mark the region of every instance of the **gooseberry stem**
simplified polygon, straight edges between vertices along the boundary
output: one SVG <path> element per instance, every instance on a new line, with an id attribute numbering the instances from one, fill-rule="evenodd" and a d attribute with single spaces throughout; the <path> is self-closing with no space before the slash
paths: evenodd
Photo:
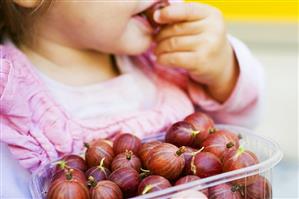
<path id="1" fill-rule="evenodd" d="M 178 151 L 176 151 L 176 155 L 179 156 L 183 154 L 186 150 L 186 148 L 187 147 L 184 146 L 180 147 Z"/>

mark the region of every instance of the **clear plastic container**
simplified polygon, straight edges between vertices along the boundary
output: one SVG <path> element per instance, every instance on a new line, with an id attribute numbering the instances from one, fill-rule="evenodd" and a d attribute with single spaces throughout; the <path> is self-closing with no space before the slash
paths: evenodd
<path id="1" fill-rule="evenodd" d="M 249 167 L 213 176 L 190 182 L 189 183 L 177 186 L 174 186 L 170 188 L 136 197 L 134 199 L 150 199 L 157 198 L 161 199 L 166 198 L 170 198 L 174 195 L 180 192 L 188 190 L 201 190 L 221 184 L 234 181 L 234 180 L 258 174 L 265 177 L 271 183 L 272 172 L 272 168 L 281 160 L 283 156 L 278 144 L 268 139 L 266 139 L 259 135 L 263 134 L 256 134 L 249 130 L 244 128 L 226 125 L 216 125 L 217 129 L 226 129 L 231 131 L 241 136 L 240 145 L 256 154 L 260 162 L 260 163 Z M 56 163 L 55 161 L 40 169 L 33 174 L 30 186 L 30 190 L 33 198 L 46 199 L 46 194 L 49 186 L 50 180 L 53 174 L 53 168 L 55 168 Z M 154 136 L 148 137 L 142 140 L 145 142 L 156 140 L 164 140 L 164 134 L 160 134 Z"/>

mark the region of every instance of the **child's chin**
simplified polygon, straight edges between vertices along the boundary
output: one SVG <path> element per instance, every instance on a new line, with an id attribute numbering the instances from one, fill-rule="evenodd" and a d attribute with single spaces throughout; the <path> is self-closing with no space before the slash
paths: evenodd
<path id="1" fill-rule="evenodd" d="M 139 55 L 145 52 L 150 48 L 152 41 L 152 39 L 147 39 L 146 41 L 140 42 L 137 41 L 133 43 L 129 44 L 126 46 L 125 53 L 123 54 L 132 55 Z"/>

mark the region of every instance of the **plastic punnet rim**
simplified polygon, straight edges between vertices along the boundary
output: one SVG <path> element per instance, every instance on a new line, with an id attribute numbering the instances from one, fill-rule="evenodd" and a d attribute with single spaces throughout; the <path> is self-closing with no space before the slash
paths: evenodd
<path id="1" fill-rule="evenodd" d="M 282 152 L 279 146 L 276 142 L 271 139 L 263 137 L 249 131 L 249 130 L 242 127 L 234 126 L 220 124 L 215 126 L 217 127 L 215 128 L 231 130 L 234 132 L 242 132 L 251 137 L 255 137 L 272 149 L 273 155 L 268 159 L 263 161 L 258 164 L 252 166 L 237 170 L 224 173 L 209 177 L 201 179 L 177 186 L 173 187 L 163 190 L 147 194 L 142 196 L 137 196 L 133 199 L 150 199 L 158 197 L 161 199 L 165 198 L 169 198 L 169 194 L 171 194 L 191 189 L 196 189 L 194 190 L 202 189 L 231 181 L 249 176 L 255 175 L 269 170 L 279 163 L 283 156 Z M 153 136 L 145 140 L 149 140 L 152 138 L 158 138 Z M 163 134 L 158 137 L 163 138 Z"/>
<path id="2" fill-rule="evenodd" d="M 218 124 L 220 125 L 216 125 L 216 128 L 223 129 L 231 130 L 234 132 L 242 132 L 242 133 L 260 140 L 263 144 L 270 148 L 273 154 L 268 159 L 263 161 L 258 164 L 252 166 L 237 170 L 228 172 L 205 178 L 180 185 L 163 190 L 147 194 L 142 196 L 137 196 L 133 198 L 138 199 L 142 199 L 157 198 L 161 199 L 165 198 L 169 198 L 169 194 L 173 194 L 182 191 L 193 189 L 197 190 L 202 189 L 231 181 L 249 176 L 255 175 L 267 171 L 271 169 L 282 159 L 283 155 L 281 150 L 279 146 L 276 142 L 271 139 L 265 138 L 261 136 L 251 132 L 249 130 L 242 127 L 226 125 Z M 45 168 L 43 167 L 34 172 L 33 176 L 30 182 L 30 191 L 33 196 L 37 196 L 42 197 L 41 193 L 37 190 L 38 184 L 37 186 L 38 178 L 39 174 L 44 172 Z M 146 142 L 159 139 L 162 140 L 166 134 L 162 133 L 163 134 L 154 135 L 143 139 L 143 142 Z M 56 161 L 54 161 L 48 165 L 49 169 Z"/>

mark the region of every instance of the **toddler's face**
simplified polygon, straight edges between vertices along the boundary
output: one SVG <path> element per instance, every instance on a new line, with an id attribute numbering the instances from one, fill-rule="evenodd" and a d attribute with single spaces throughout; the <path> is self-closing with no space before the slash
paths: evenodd
<path id="1" fill-rule="evenodd" d="M 150 45 L 152 41 L 152 30 L 149 26 L 144 24 L 145 21 L 141 20 L 140 17 L 136 17 L 137 14 L 145 10 L 158 0 L 73 0 L 65 1 L 59 0 L 55 0 L 52 7 L 41 21 L 42 30 L 47 30 L 42 32 L 43 33 L 47 34 L 48 39 L 54 39 L 72 46 L 82 48 L 91 49 L 107 53 L 135 55 L 144 52 Z"/>

